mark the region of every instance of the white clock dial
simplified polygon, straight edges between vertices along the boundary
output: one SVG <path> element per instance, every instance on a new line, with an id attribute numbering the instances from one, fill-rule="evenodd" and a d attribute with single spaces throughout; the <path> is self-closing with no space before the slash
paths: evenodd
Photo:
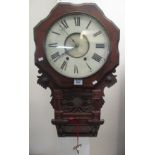
<path id="1" fill-rule="evenodd" d="M 45 46 L 45 51 L 47 59 L 52 68 L 61 74 L 67 77 L 74 78 L 82 78 L 90 76 L 97 72 L 106 62 L 110 51 L 110 45 L 108 36 L 105 30 L 97 20 L 90 16 L 80 13 L 82 14 L 71 14 L 67 15 L 60 19 L 52 25 L 47 35 Z"/>

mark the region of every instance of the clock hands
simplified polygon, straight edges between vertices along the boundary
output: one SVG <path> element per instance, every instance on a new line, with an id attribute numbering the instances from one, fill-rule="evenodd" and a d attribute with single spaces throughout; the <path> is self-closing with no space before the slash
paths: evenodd
<path id="1" fill-rule="evenodd" d="M 58 48 L 62 49 L 66 49 L 65 52 L 61 53 L 63 54 L 57 56 L 57 58 L 53 61 L 55 62 L 62 57 L 75 48 L 76 47 L 66 46 L 58 46 L 56 48 L 60 49 Z"/>
<path id="2" fill-rule="evenodd" d="M 58 46 L 55 48 L 66 49 L 72 49 L 76 47 L 66 46 Z"/>
<path id="3" fill-rule="evenodd" d="M 78 47 L 74 46 L 75 47 L 63 46 L 62 46 L 63 47 L 66 49 L 65 52 L 60 55 L 61 56 L 62 56 L 68 53 Z M 60 46 L 60 47 L 61 47 L 61 46 Z"/>
<path id="4" fill-rule="evenodd" d="M 66 31 L 64 27 L 61 27 L 63 26 L 59 23 L 58 22 L 59 27 L 65 32 L 68 37 L 69 35 L 67 31 Z M 78 45 L 72 37 L 70 37 L 70 38 L 74 44 L 76 46 L 74 47 L 79 47 L 79 43 Z"/>
<path id="5" fill-rule="evenodd" d="M 69 54 L 69 52 L 74 51 L 74 49 L 78 48 L 79 47 L 79 43 L 76 43 L 72 37 L 68 35 L 68 34 L 60 24 L 59 23 L 60 26 L 68 36 L 69 40 L 70 38 L 74 44 L 75 45 L 68 45 L 70 46 L 66 45 L 68 46 L 64 45 L 66 46 L 61 46 L 60 44 L 60 46 L 53 44 L 55 45 L 51 44 L 54 45 L 49 47 L 54 47 L 58 49 L 64 49 L 64 52 L 58 55 L 56 59 L 53 61 L 55 62 L 62 57 L 67 54 Z"/>
<path id="6" fill-rule="evenodd" d="M 77 39 L 75 42 L 75 38 L 73 39 L 72 35 L 75 35 L 77 38 L 77 34 L 71 34 L 71 35 L 66 31 L 65 27 L 63 27 L 59 22 L 58 24 L 61 29 L 67 36 L 66 41 L 65 39 L 65 43 L 64 47 L 63 45 L 58 46 L 56 43 L 56 45 L 50 44 L 50 47 L 54 47 L 58 49 L 64 49 L 64 52 L 60 54 L 57 54 L 57 56 L 54 60 L 55 63 L 58 59 L 59 59 L 63 57 L 63 56 L 67 54 L 71 55 L 69 54 L 73 55 L 69 52 L 73 52 L 74 53 L 76 49 L 76 52 L 78 48 L 79 50 L 80 44 L 80 43 Z M 71 40 L 68 42 L 70 44 L 66 45 L 66 43 L 67 39 Z M 78 37 L 80 37 L 79 35 Z"/>

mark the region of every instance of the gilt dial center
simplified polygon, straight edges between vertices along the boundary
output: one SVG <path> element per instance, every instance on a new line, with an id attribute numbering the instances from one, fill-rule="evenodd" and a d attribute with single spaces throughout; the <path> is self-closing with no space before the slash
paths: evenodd
<path id="1" fill-rule="evenodd" d="M 71 49 L 65 49 L 68 55 L 74 58 L 79 58 L 84 56 L 89 50 L 89 42 L 86 36 L 84 35 L 79 34 L 81 33 L 73 33 L 68 36 L 67 37 L 64 44 L 67 47 L 74 47 Z"/>

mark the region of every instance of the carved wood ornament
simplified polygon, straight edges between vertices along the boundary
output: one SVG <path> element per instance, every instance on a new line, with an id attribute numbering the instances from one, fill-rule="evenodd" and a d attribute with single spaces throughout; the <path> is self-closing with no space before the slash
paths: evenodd
<path id="1" fill-rule="evenodd" d="M 35 57 L 35 64 L 39 69 L 38 83 L 45 89 L 48 87 L 51 89 L 52 98 L 51 103 L 54 109 L 55 117 L 51 122 L 56 126 L 57 132 L 59 137 L 68 136 L 84 136 L 93 137 L 97 136 L 98 130 L 101 124 L 105 123 L 100 117 L 102 107 L 104 103 L 103 97 L 104 95 L 104 88 L 112 86 L 116 82 L 115 69 L 119 63 L 119 54 L 118 50 L 119 34 L 119 30 L 103 13 L 96 4 L 87 4 L 75 5 L 68 3 L 58 3 L 48 16 L 48 17 L 41 21 L 34 29 L 34 38 L 36 46 Z M 110 43 L 109 54 L 104 64 L 98 71 L 93 74 L 89 76 L 77 78 L 63 75 L 54 69 L 50 64 L 46 54 L 46 44 L 47 36 L 53 25 L 63 17 L 70 15 L 77 16 L 81 13 L 87 15 L 97 21 L 104 29 L 107 34 Z M 56 46 L 52 46 L 57 43 L 52 43 L 54 44 L 50 44 L 51 48 L 51 53 L 55 50 Z M 80 22 L 78 18 L 75 21 L 75 25 L 77 21 L 77 27 Z M 76 35 L 73 35 L 71 39 L 77 37 Z M 81 84 L 75 84 L 79 80 Z M 54 32 L 60 35 L 60 32 Z M 104 48 L 103 45 L 99 48 Z M 89 38 L 86 39 L 89 41 Z M 89 42 L 90 46 L 92 46 Z M 69 28 L 68 31 L 69 34 Z M 80 67 L 79 70 L 80 73 Z"/>

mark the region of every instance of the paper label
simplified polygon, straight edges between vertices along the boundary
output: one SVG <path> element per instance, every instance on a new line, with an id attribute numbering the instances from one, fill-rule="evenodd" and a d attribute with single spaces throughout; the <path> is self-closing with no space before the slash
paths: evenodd
<path id="1" fill-rule="evenodd" d="M 74 85 L 83 85 L 83 80 L 81 79 L 74 79 Z"/>

